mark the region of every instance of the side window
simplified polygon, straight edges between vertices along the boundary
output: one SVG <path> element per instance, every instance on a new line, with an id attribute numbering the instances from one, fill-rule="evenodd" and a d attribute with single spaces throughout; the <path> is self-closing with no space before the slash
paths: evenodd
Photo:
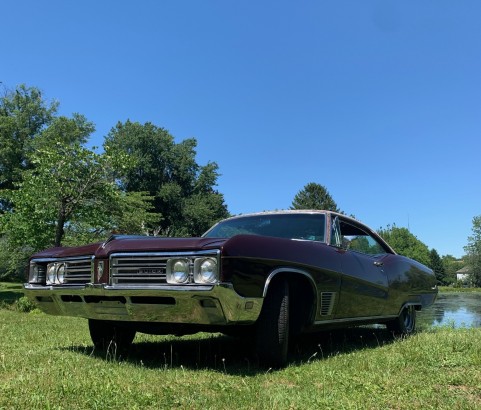
<path id="1" fill-rule="evenodd" d="M 350 241 L 349 244 L 349 249 L 366 254 L 373 255 L 377 255 L 385 253 L 384 249 L 379 245 L 375 239 L 368 235 L 361 235 L 357 236 L 351 237 L 346 238 Z"/>
<path id="2" fill-rule="evenodd" d="M 385 254 L 386 252 L 382 245 L 373 237 L 362 229 L 347 222 L 341 220 L 340 227 L 342 242 L 346 245 L 347 249 L 365 254 L 374 256 L 376 255 Z"/>

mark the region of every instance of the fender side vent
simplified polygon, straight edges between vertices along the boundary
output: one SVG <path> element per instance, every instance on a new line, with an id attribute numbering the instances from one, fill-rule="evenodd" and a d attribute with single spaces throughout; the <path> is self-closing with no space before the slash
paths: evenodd
<path id="1" fill-rule="evenodd" d="M 322 316 L 326 316 L 331 315 L 333 310 L 335 299 L 336 292 L 322 292 L 321 295 L 321 300 L 320 315 Z"/>

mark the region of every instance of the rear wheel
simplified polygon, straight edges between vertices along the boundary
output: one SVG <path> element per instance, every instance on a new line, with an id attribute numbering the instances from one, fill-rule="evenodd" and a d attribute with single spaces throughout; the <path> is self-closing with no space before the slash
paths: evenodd
<path id="1" fill-rule="evenodd" d="M 257 322 L 256 337 L 256 349 L 261 363 L 266 366 L 276 368 L 283 367 L 287 364 L 287 359 L 289 335 L 289 287 L 286 279 L 277 279 L 269 287 L 260 316 Z"/>
<path id="2" fill-rule="evenodd" d="M 397 318 L 391 321 L 386 324 L 387 328 L 394 333 L 400 335 L 407 335 L 411 334 L 415 331 L 416 321 L 416 313 L 415 306 L 412 305 L 405 307 Z"/>
<path id="3" fill-rule="evenodd" d="M 136 333 L 135 330 L 116 325 L 115 322 L 99 320 L 89 319 L 89 329 L 91 338 L 94 346 L 98 349 L 116 352 L 126 352 L 132 343 Z"/>

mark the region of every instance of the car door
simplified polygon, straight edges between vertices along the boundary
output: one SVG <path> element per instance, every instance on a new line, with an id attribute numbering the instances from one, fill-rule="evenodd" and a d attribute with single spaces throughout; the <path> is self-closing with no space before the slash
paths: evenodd
<path id="1" fill-rule="evenodd" d="M 340 297 L 336 312 L 336 318 L 342 319 L 371 317 L 381 315 L 387 303 L 388 291 L 388 279 L 383 267 L 383 260 L 386 256 L 384 249 L 374 236 L 350 219 L 349 220 L 338 217 L 333 223 L 334 229 L 338 229 L 339 250 L 342 270 L 341 279 Z"/>

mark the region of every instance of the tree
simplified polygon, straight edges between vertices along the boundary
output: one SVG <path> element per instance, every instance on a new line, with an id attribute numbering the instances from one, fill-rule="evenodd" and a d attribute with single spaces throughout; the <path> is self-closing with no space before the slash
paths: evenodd
<path id="1" fill-rule="evenodd" d="M 57 110 L 58 102 L 47 102 L 38 88 L 20 85 L 13 91 L 7 91 L 4 96 L 0 98 L 0 189 L 15 189 L 15 183 L 19 182 L 21 171 L 31 168 L 31 163 L 28 156 L 32 149 L 32 142 L 52 121 Z M 4 200 L 0 202 L 0 210 L 8 209 L 8 204 Z"/>
<path id="2" fill-rule="evenodd" d="M 382 228 L 378 230 L 378 234 L 399 254 L 408 257 L 428 266 L 430 265 L 431 260 L 429 248 L 406 228 L 400 228 L 394 225 L 393 226 L 389 226 L 385 229 Z"/>
<path id="3" fill-rule="evenodd" d="M 301 209 L 324 210 L 332 210 L 330 211 L 340 212 L 335 202 L 325 187 L 319 184 L 311 182 L 305 185 L 303 189 L 298 192 L 295 196 L 290 209 Z"/>
<path id="4" fill-rule="evenodd" d="M 212 161 L 202 167 L 195 161 L 197 141 L 192 138 L 176 143 L 168 131 L 149 123 L 142 124 L 128 121 L 124 123 L 119 123 L 111 130 L 104 143 L 105 152 L 114 157 L 121 155 L 129 157 L 129 162 L 118 162 L 116 168 L 116 176 L 124 192 L 147 192 L 153 199 L 153 209 L 160 219 L 146 226 L 152 234 L 174 235 L 200 235 L 218 220 L 229 215 L 222 195 L 215 188 L 219 174 L 217 164 Z"/>
<path id="5" fill-rule="evenodd" d="M 445 271 L 443 263 L 438 253 L 434 248 L 430 252 L 430 262 L 428 266 L 434 271 L 437 280 L 439 284 L 446 284 L 445 279 Z"/>
<path id="6" fill-rule="evenodd" d="M 466 258 L 467 264 L 470 268 L 470 278 L 472 283 L 476 286 L 481 286 L 481 215 L 473 218 L 472 235 L 468 237 L 468 244 L 464 248 L 467 254 Z"/>
<path id="7" fill-rule="evenodd" d="M 453 284 L 457 282 L 456 272 L 461 269 L 465 266 L 465 262 L 462 260 L 460 260 L 451 255 L 442 255 L 442 261 L 445 273 L 445 284 L 448 285 Z"/>
<path id="8" fill-rule="evenodd" d="M 96 240 L 106 239 L 113 231 L 126 230 L 130 233 L 140 233 L 144 223 L 149 223 L 153 217 L 149 210 L 151 197 L 143 193 L 126 194 L 120 190 L 113 177 L 110 158 L 107 154 L 100 155 L 82 146 L 79 141 L 87 138 L 87 133 L 93 130 L 93 125 L 79 115 L 71 119 L 59 118 L 37 138 L 36 149 L 27 158 L 34 168 L 21 171 L 21 182 L 15 183 L 14 189 L 2 191 L 2 196 L 12 204 L 12 210 L 4 213 L 0 220 L 0 231 L 13 255 L 17 255 L 17 259 L 12 258 L 9 269 L 10 272 L 18 266 L 18 258 L 22 259 L 26 255 L 44 248 L 66 244 L 75 245 Z M 68 130 L 73 141 L 66 144 L 64 130 Z"/>
<path id="9" fill-rule="evenodd" d="M 80 114 L 74 113 L 71 118 L 61 116 L 53 118 L 49 126 L 44 129 L 36 138 L 32 140 L 31 145 L 34 151 L 38 150 L 45 146 L 46 147 L 50 146 L 53 144 L 60 144 L 66 146 L 77 143 L 82 146 L 86 144 L 90 136 L 95 130 L 95 125 Z"/>

